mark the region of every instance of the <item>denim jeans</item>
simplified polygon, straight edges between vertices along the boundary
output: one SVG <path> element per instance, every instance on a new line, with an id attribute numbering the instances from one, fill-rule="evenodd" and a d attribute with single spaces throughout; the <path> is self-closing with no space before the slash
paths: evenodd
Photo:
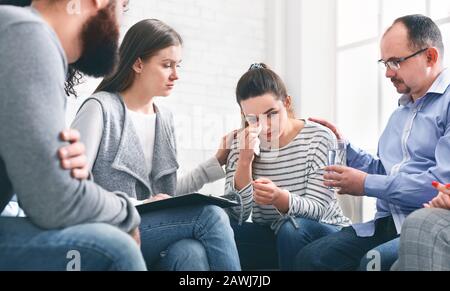
<path id="1" fill-rule="evenodd" d="M 281 227 L 277 235 L 277 243 L 279 258 L 280 269 L 283 271 L 290 271 L 294 270 L 295 258 L 299 251 L 312 242 L 328 235 L 339 231 L 341 227 L 303 218 L 295 218 L 298 228 L 296 228 L 290 221 L 286 221 Z"/>
<path id="2" fill-rule="evenodd" d="M 281 226 L 276 236 L 273 230 L 268 226 L 264 226 L 249 222 L 245 222 L 240 227 L 237 222 L 232 220 L 231 224 L 235 233 L 235 238 L 241 260 L 242 266 L 244 270 L 278 269 L 285 270 L 292 270 L 295 256 L 303 247 L 315 240 L 332 233 L 339 231 L 340 227 L 321 223 L 316 221 L 298 217 L 294 219 L 299 227 L 297 228 L 288 220 Z"/>
<path id="3" fill-rule="evenodd" d="M 16 218 L 0 217 L 0 270 L 52 270 L 56 271 L 75 270 L 89 271 L 110 270 L 127 270 L 131 271 L 146 270 L 145 263 L 137 244 L 130 236 L 117 228 L 110 225 L 98 223 L 78 225 L 59 230 L 44 230 L 37 227 L 26 218 Z"/>
<path id="4" fill-rule="evenodd" d="M 200 241 L 193 239 L 183 239 L 172 244 L 164 251 L 160 252 L 160 259 L 153 266 L 149 266 L 149 270 L 154 271 L 210 271 L 208 259 L 205 248 Z"/>
<path id="5" fill-rule="evenodd" d="M 380 266 L 373 266 L 377 269 L 382 269 L 383 265 L 387 265 L 395 260 L 392 256 L 396 256 L 397 250 L 395 239 L 399 237 L 392 217 L 385 217 L 376 221 L 375 226 L 375 234 L 370 237 L 357 237 L 355 230 L 351 227 L 347 227 L 336 233 L 329 235 L 310 244 L 301 250 L 296 258 L 296 270 L 313 271 L 313 270 L 322 271 L 349 271 L 361 269 L 367 269 L 369 262 L 364 262 L 363 257 L 369 255 L 369 261 L 377 263 L 378 258 L 382 260 Z M 380 251 L 388 251 L 385 255 L 370 251 L 377 247 Z M 374 259 L 372 256 L 378 257 Z"/>
<path id="6" fill-rule="evenodd" d="M 214 271 L 236 271 L 241 269 L 233 232 L 227 215 L 223 209 L 212 205 L 206 206 L 197 206 L 169 209 L 161 211 L 151 212 L 141 215 L 141 250 L 149 269 L 165 269 L 191 271 L 208 269 Z M 204 265 L 207 260 L 207 266 Z"/>

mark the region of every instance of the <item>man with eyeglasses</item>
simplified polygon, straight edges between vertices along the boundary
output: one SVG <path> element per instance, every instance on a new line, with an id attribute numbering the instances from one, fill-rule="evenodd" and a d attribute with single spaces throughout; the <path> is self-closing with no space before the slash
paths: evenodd
<path id="1" fill-rule="evenodd" d="M 379 62 L 385 66 L 386 76 L 403 96 L 399 99 L 399 107 L 392 115 L 379 141 L 378 157 L 374 157 L 356 147 L 347 141 L 347 167 L 333 166 L 326 168 L 325 185 L 340 188 L 339 194 L 347 194 L 355 196 L 367 196 L 377 198 L 377 212 L 373 221 L 354 225 L 316 241 L 304 248 L 296 257 L 297 268 L 303 270 L 388 270 L 397 257 L 400 231 L 404 220 L 408 215 L 433 199 L 437 194 L 437 190 L 432 187 L 432 181 L 447 181 L 450 173 L 450 71 L 443 68 L 444 48 L 441 33 L 437 25 L 428 17 L 421 15 L 411 15 L 398 18 L 385 33 L 381 42 L 381 54 L 382 58 Z M 343 138 L 335 126 L 323 120 L 313 119 L 332 129 L 339 139 Z"/>

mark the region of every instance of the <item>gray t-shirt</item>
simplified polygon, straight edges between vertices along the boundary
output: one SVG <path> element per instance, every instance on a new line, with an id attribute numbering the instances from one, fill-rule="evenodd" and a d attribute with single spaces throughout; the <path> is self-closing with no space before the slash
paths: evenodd
<path id="1" fill-rule="evenodd" d="M 101 222 L 115 225 L 127 232 L 136 227 L 140 221 L 139 215 L 125 193 L 112 193 L 106 191 L 91 181 L 81 181 L 71 178 L 70 171 L 61 170 L 56 151 L 65 144 L 58 139 L 59 134 L 65 127 L 65 103 L 64 84 L 67 71 L 67 62 L 64 50 L 55 32 L 40 16 L 35 9 L 6 6 L 0 6 L 0 190 L 0 213 L 12 197 L 12 193 L 16 193 L 27 216 L 38 226 L 49 229 L 65 227 L 85 223 Z"/>

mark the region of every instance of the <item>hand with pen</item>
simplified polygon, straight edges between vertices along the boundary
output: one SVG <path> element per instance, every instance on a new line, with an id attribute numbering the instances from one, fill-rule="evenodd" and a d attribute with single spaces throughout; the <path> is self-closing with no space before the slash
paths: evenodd
<path id="1" fill-rule="evenodd" d="M 445 185 L 441 184 L 438 182 L 434 181 L 432 184 L 439 192 L 437 196 L 432 200 L 424 205 L 425 208 L 438 208 L 450 210 L 450 184 Z"/>

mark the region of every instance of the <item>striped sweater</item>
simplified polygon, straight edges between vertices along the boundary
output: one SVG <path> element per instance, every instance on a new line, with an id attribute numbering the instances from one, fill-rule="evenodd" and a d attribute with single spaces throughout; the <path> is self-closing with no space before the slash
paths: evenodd
<path id="1" fill-rule="evenodd" d="M 227 161 L 225 194 L 237 193 L 242 201 L 242 206 L 231 208 L 227 211 L 231 217 L 240 221 L 246 221 L 252 214 L 252 222 L 263 225 L 269 225 L 277 232 L 282 223 L 287 219 L 295 217 L 301 217 L 333 225 L 346 226 L 351 223 L 349 219 L 345 217 L 337 201 L 333 191 L 324 186 L 323 169 L 327 163 L 327 146 L 334 136 L 328 129 L 316 123 L 306 122 L 304 129 L 287 145 L 281 148 L 269 150 L 261 149 L 261 155 L 253 160 L 252 174 L 254 180 L 263 177 L 269 179 L 282 189 L 289 191 L 289 211 L 283 216 L 273 205 L 265 206 L 257 205 L 253 198 L 253 188 L 251 183 L 238 192 L 234 186 L 234 178 L 239 156 L 238 143 L 235 138 Z M 294 220 L 290 219 L 294 224 Z"/>

